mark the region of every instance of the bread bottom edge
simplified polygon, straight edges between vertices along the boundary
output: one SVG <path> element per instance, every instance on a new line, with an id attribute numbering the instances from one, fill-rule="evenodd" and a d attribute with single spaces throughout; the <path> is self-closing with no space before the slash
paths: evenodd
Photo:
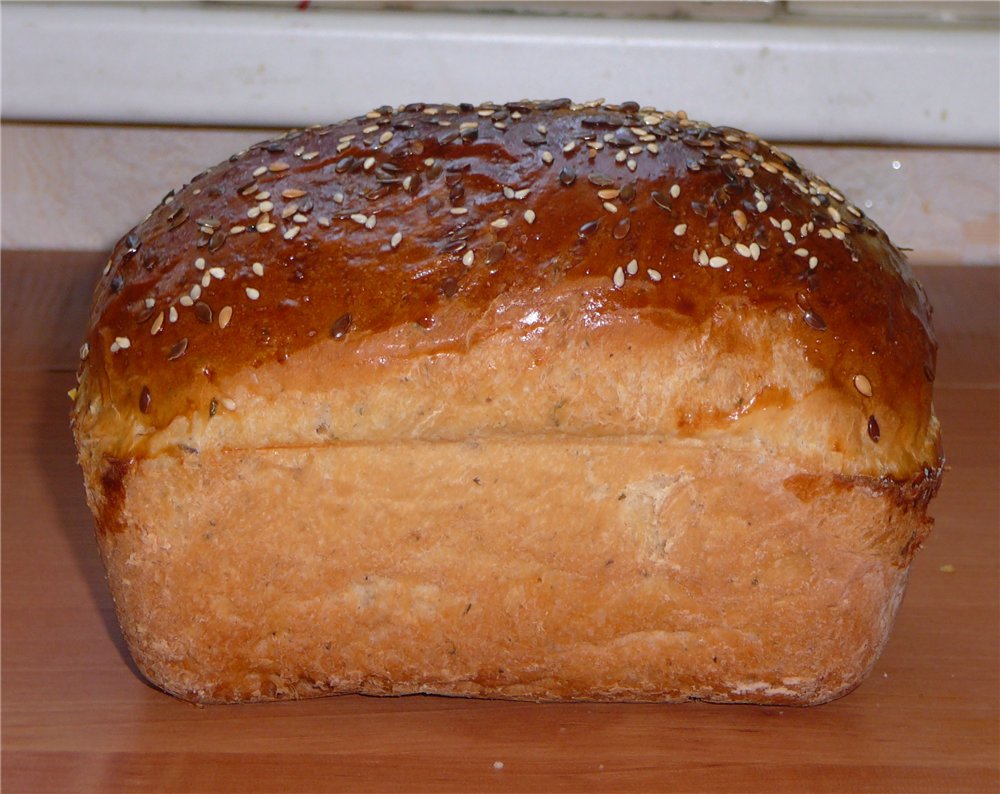
<path id="1" fill-rule="evenodd" d="M 300 699 L 340 694 L 457 696 L 532 701 L 750 703 L 764 705 L 816 705 L 841 697 L 863 682 L 885 644 L 905 588 L 907 564 L 928 526 L 925 503 L 885 484 L 877 489 L 798 469 L 787 461 L 661 442 L 564 440 L 545 444 L 506 442 L 407 444 L 331 449 L 236 451 L 136 461 L 121 476 L 119 505 L 98 536 L 122 629 L 138 668 L 157 686 L 188 701 L 215 703 Z"/>

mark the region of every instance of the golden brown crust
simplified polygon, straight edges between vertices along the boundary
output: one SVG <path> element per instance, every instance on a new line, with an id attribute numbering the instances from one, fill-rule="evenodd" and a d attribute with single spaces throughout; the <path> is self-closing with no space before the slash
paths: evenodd
<path id="1" fill-rule="evenodd" d="M 938 486 L 942 460 L 931 396 L 935 353 L 928 302 L 898 249 L 836 190 L 754 135 L 644 108 L 562 102 L 479 106 L 414 105 L 286 135 L 237 155 L 168 197 L 117 246 L 97 287 L 72 420 L 100 545 L 125 637 L 141 670 L 165 690 L 193 700 L 227 702 L 359 691 L 378 695 L 417 692 L 533 699 L 686 700 L 812 704 L 844 694 L 863 680 L 887 638 L 913 553 L 931 526 L 926 509 Z"/>
<path id="2" fill-rule="evenodd" d="M 923 538 L 930 523 L 907 499 L 881 498 L 882 484 L 801 473 L 791 465 L 752 453 L 723 452 L 704 445 L 643 439 L 535 439 L 494 437 L 480 442 L 412 442 L 162 456 L 125 465 L 128 531 L 101 533 L 100 542 L 126 638 L 141 669 L 159 686 L 188 699 L 217 702 L 302 697 L 357 691 L 373 694 L 433 693 L 547 699 L 679 700 L 803 704 L 823 702 L 851 690 L 866 675 L 886 640 L 903 588 L 914 539 Z"/>
<path id="3" fill-rule="evenodd" d="M 97 291 L 82 369 L 77 419 L 87 425 L 109 415 L 112 428 L 94 429 L 117 456 L 135 454 L 179 418 L 192 421 L 243 410 L 231 393 L 259 373 L 321 346 L 317 359 L 338 358 L 335 342 L 351 349 L 367 344 L 373 359 L 407 362 L 439 352 L 464 354 L 475 342 L 471 333 L 512 308 L 525 308 L 518 320 L 541 314 L 568 293 L 585 302 L 575 334 L 610 323 L 633 325 L 637 342 L 654 326 L 671 332 L 716 326 L 702 370 L 746 348 L 739 323 L 771 318 L 776 339 L 796 343 L 804 364 L 790 382 L 769 384 L 771 395 L 797 389 L 816 377 L 850 418 L 846 437 L 820 439 L 830 452 L 858 447 L 842 457 L 842 472 L 906 478 L 936 462 L 930 404 L 935 352 L 927 302 L 899 252 L 870 220 L 826 183 L 753 135 L 635 106 L 580 106 L 557 102 L 479 106 L 418 105 L 381 109 L 338 125 L 301 131 L 259 145 L 206 172 L 163 203 L 117 245 Z M 699 432 L 699 417 L 681 416 L 656 432 Z M 728 399 L 758 395 L 709 395 L 717 414 Z M 257 426 L 258 443 L 268 443 L 266 428 Z"/>

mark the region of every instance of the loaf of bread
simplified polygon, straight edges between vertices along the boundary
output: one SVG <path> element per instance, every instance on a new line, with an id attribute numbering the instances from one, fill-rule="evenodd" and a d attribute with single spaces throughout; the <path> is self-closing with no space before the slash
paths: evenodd
<path id="1" fill-rule="evenodd" d="M 887 641 L 914 552 L 930 528 L 927 507 L 940 482 L 942 459 L 932 397 L 936 350 L 928 302 L 899 249 L 836 189 L 755 135 L 647 107 L 558 101 L 478 105 L 422 104 L 380 108 L 344 123 L 295 131 L 243 151 L 171 193 L 116 246 L 97 286 L 74 396 L 73 426 L 98 540 L 122 630 L 139 670 L 159 688 L 194 702 L 242 702 L 348 693 L 420 693 L 543 700 L 682 701 L 819 704 L 861 683 Z"/>

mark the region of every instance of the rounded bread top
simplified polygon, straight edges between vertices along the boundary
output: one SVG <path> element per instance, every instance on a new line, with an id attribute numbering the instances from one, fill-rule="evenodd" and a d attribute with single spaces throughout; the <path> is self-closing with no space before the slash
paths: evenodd
<path id="1" fill-rule="evenodd" d="M 113 445 L 120 454 L 181 418 L 239 411 L 221 385 L 323 346 L 353 347 L 406 326 L 434 336 L 444 324 L 450 329 L 437 352 L 456 353 L 455 316 L 474 322 L 525 296 L 575 295 L 579 329 L 629 322 L 669 329 L 707 327 L 720 313 L 749 322 L 764 317 L 843 402 L 850 404 L 875 462 L 867 473 L 912 474 L 913 464 L 936 465 L 936 425 L 930 403 L 936 351 L 927 299 L 901 254 L 880 229 L 834 188 L 755 135 L 628 103 L 617 105 L 555 101 L 479 105 L 421 104 L 381 108 L 336 125 L 298 130 L 248 148 L 166 196 L 151 214 L 116 245 L 96 289 L 89 331 L 82 349 L 75 422 L 130 438 Z M 387 346 L 383 358 L 435 355 L 434 345 L 403 347 Z M 900 459 L 890 448 L 896 438 L 918 447 Z"/>

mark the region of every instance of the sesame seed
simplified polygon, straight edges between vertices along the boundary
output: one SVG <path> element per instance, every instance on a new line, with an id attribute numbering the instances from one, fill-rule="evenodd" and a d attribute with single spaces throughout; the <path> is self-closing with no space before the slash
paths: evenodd
<path id="1" fill-rule="evenodd" d="M 768 204 L 762 199 L 761 199 L 756 202 L 756 209 L 760 212 L 766 212 L 768 208 Z"/>
<path id="2" fill-rule="evenodd" d="M 527 188 L 515 191 L 514 195 L 514 199 L 519 200 L 523 200 L 530 193 L 530 189 Z"/>
<path id="3" fill-rule="evenodd" d="M 542 160 L 547 164 L 551 164 L 554 160 L 552 153 L 547 150 L 541 150 L 541 156 Z"/>
<path id="4" fill-rule="evenodd" d="M 797 241 L 794 235 L 789 231 L 783 232 L 783 236 L 786 242 L 791 245 L 794 245 Z"/>
<path id="5" fill-rule="evenodd" d="M 79 358 L 84 361 L 89 355 L 90 348 L 88 342 L 84 342 L 79 351 Z"/>
<path id="6" fill-rule="evenodd" d="M 287 240 L 291 240 L 295 238 L 298 234 L 300 230 L 300 226 L 294 226 L 290 228 L 283 234 L 283 238 Z"/>
<path id="7" fill-rule="evenodd" d="M 295 188 L 290 189 L 286 189 L 282 191 L 281 196 L 286 199 L 292 199 L 299 198 L 306 195 L 306 191 Z"/>
<path id="8" fill-rule="evenodd" d="M 728 260 L 724 257 L 720 256 L 715 256 L 710 258 L 708 263 L 710 267 L 715 268 L 720 268 L 724 267 L 728 264 Z"/>
<path id="9" fill-rule="evenodd" d="M 626 266 L 626 272 L 630 275 L 636 275 L 638 271 L 638 264 L 636 259 L 632 259 Z"/>
<path id="10" fill-rule="evenodd" d="M 646 149 L 652 154 L 658 154 L 659 148 L 656 143 L 647 143 Z"/>
<path id="11" fill-rule="evenodd" d="M 811 256 L 808 261 L 810 269 L 815 269 L 818 265 L 818 258 L 815 256 Z"/>
<path id="12" fill-rule="evenodd" d="M 172 306 L 169 309 L 168 318 L 170 323 L 176 323 L 178 319 L 178 313 L 176 307 Z"/>
<path id="13" fill-rule="evenodd" d="M 464 255 L 462 259 L 463 264 L 467 267 L 471 266 L 474 262 L 474 258 L 475 258 L 473 250 L 468 250 Z"/>
<path id="14" fill-rule="evenodd" d="M 576 147 L 576 141 L 571 141 L 563 145 L 562 150 L 565 154 L 573 151 Z"/>
<path id="15" fill-rule="evenodd" d="M 256 288 L 250 287 L 246 287 L 245 290 L 246 296 L 251 300 L 256 301 L 260 296 L 260 292 Z"/>
<path id="16" fill-rule="evenodd" d="M 450 214 L 455 215 L 463 215 L 468 213 L 468 209 L 463 207 L 454 207 L 450 209 Z"/>
<path id="17" fill-rule="evenodd" d="M 759 244 L 755 242 L 752 242 L 749 247 L 751 253 L 751 257 L 754 261 L 758 261 L 761 250 Z"/>
<path id="18" fill-rule="evenodd" d="M 267 213 L 271 212 L 274 208 L 274 203 L 268 200 L 264 200 L 259 204 L 259 208 L 262 213 Z"/>
<path id="19" fill-rule="evenodd" d="M 736 243 L 735 248 L 736 252 L 740 255 L 747 258 L 751 258 L 751 249 L 747 245 L 740 243 Z"/>
<path id="20" fill-rule="evenodd" d="M 196 269 L 201 270 L 205 270 L 206 262 L 204 258 L 199 257 L 195 261 L 194 265 Z"/>
<path id="21" fill-rule="evenodd" d="M 832 238 L 832 233 L 829 229 L 825 228 L 821 228 L 818 232 L 821 238 L 828 239 Z"/>
<path id="22" fill-rule="evenodd" d="M 624 286 L 625 280 L 625 273 L 622 267 L 619 266 L 614 272 L 613 277 L 613 283 L 616 288 L 620 288 Z"/>
<path id="23" fill-rule="evenodd" d="M 503 186 L 503 192 L 504 196 L 508 199 L 513 199 L 515 191 L 511 188 L 507 186 Z"/>
<path id="24" fill-rule="evenodd" d="M 633 159 L 628 159 L 626 163 L 626 167 L 632 172 L 636 171 L 637 167 L 637 162 Z"/>
<path id="25" fill-rule="evenodd" d="M 603 204 L 603 208 L 607 211 L 611 213 L 617 213 L 618 209 L 616 205 L 606 200 Z"/>
<path id="26" fill-rule="evenodd" d="M 403 179 L 402 186 L 405 191 L 409 191 L 412 183 L 412 175 L 408 175 Z"/>
<path id="27" fill-rule="evenodd" d="M 794 254 L 800 257 L 808 257 L 809 253 L 807 249 L 802 248 L 798 248 L 794 250 Z"/>
<path id="28" fill-rule="evenodd" d="M 155 306 L 155 298 L 146 298 L 144 301 L 145 308 L 150 309 Z"/>
<path id="29" fill-rule="evenodd" d="M 322 227 L 326 228 L 331 225 L 331 221 L 329 217 L 323 216 L 317 216 L 317 223 Z"/>
<path id="30" fill-rule="evenodd" d="M 833 237 L 841 241 L 845 239 L 846 236 L 843 230 L 838 228 L 834 228 L 830 230 Z"/>
<path id="31" fill-rule="evenodd" d="M 206 272 L 202 277 L 201 282 L 201 287 L 205 288 L 209 287 L 212 277 L 210 273 Z"/>
<path id="32" fill-rule="evenodd" d="M 225 408 L 230 411 L 235 411 L 237 407 L 236 403 L 233 399 L 229 398 L 222 398 L 220 401 Z"/>
<path id="33" fill-rule="evenodd" d="M 657 270 L 653 269 L 647 269 L 647 274 L 651 281 L 657 282 L 661 281 L 662 277 L 661 273 Z"/>
<path id="34" fill-rule="evenodd" d="M 366 229 L 373 229 L 377 222 L 377 216 L 374 214 L 368 216 L 368 218 L 364 225 Z"/>
<path id="35" fill-rule="evenodd" d="M 873 393 L 871 382 L 865 375 L 861 374 L 854 375 L 853 383 L 858 392 L 867 397 L 872 397 Z"/>
<path id="36" fill-rule="evenodd" d="M 218 317 L 218 322 L 220 329 L 225 329 L 229 323 L 231 319 L 233 311 L 232 307 L 227 305 L 220 310 Z"/>
<path id="37" fill-rule="evenodd" d="M 350 215 L 350 219 L 361 225 L 365 225 L 369 217 L 361 213 L 355 213 Z"/>
<path id="38" fill-rule="evenodd" d="M 270 191 L 262 191 L 257 193 L 254 197 L 255 200 L 259 202 L 269 199 L 271 194 Z"/>
<path id="39" fill-rule="evenodd" d="M 181 306 L 188 307 L 193 306 L 194 300 L 188 295 L 184 295 L 179 299 L 179 303 Z"/>
<path id="40" fill-rule="evenodd" d="M 268 166 L 268 170 L 272 172 L 282 172 L 289 169 L 289 165 L 281 160 L 276 162 L 272 163 Z"/>
<path id="41" fill-rule="evenodd" d="M 425 158 L 423 162 L 424 166 L 429 167 L 433 166 L 435 161 L 435 158 L 429 157 Z"/>
<path id="42" fill-rule="evenodd" d="M 610 188 L 598 190 L 598 197 L 604 200 L 609 200 L 617 198 L 620 194 L 621 191 L 618 189 Z"/>
<path id="43" fill-rule="evenodd" d="M 257 224 L 256 228 L 259 233 L 265 233 L 270 231 L 276 228 L 275 224 L 270 222 L 262 222 L 264 223 Z"/>
<path id="44" fill-rule="evenodd" d="M 393 131 L 386 131 L 382 133 L 379 139 L 380 144 L 385 144 L 392 140 L 393 136 Z"/>
<path id="45" fill-rule="evenodd" d="M 681 190 L 680 186 L 676 183 L 671 186 L 669 192 L 670 196 L 676 199 L 680 196 Z"/>
<path id="46" fill-rule="evenodd" d="M 529 209 L 524 212 L 524 219 L 529 225 L 534 223 L 536 216 L 535 211 Z"/>
<path id="47" fill-rule="evenodd" d="M 615 161 L 619 163 L 625 162 L 627 158 L 627 153 L 624 151 L 619 151 L 615 156 Z"/>
<path id="48" fill-rule="evenodd" d="M 231 235 L 235 235 L 245 232 L 246 227 L 241 225 L 231 226 L 229 233 Z"/>
<path id="49" fill-rule="evenodd" d="M 253 177 L 259 177 L 267 172 L 267 168 L 265 166 L 261 166 L 257 168 L 252 172 Z"/>
<path id="50" fill-rule="evenodd" d="M 788 219 L 783 219 L 780 223 L 780 229 L 783 231 L 790 231 L 792 227 L 791 221 Z"/>
<path id="51" fill-rule="evenodd" d="M 164 313 L 162 310 L 156 317 L 151 325 L 150 334 L 154 336 L 159 333 L 162 328 L 164 320 Z"/>
<path id="52" fill-rule="evenodd" d="M 676 225 L 673 230 L 673 231 L 676 236 L 682 236 L 686 233 L 687 229 L 687 224 L 682 223 Z"/>
<path id="53" fill-rule="evenodd" d="M 254 206 L 247 211 L 247 217 L 251 219 L 255 219 L 261 214 L 261 210 L 259 206 Z"/>
<path id="54" fill-rule="evenodd" d="M 509 221 L 505 218 L 498 218 L 491 222 L 492 227 L 501 229 L 505 228 L 509 225 Z"/>
<path id="55" fill-rule="evenodd" d="M 402 239 L 402 233 L 398 231 L 393 234 L 390 240 L 390 245 L 393 249 L 397 247 L 401 243 Z"/>
<path id="56" fill-rule="evenodd" d="M 254 262 L 252 265 L 252 270 L 255 275 L 260 276 L 264 276 L 264 265 L 260 262 Z"/>
<path id="57" fill-rule="evenodd" d="M 370 156 L 364 160 L 363 167 L 365 171 L 370 170 L 375 165 L 376 159 L 372 156 Z"/>
<path id="58" fill-rule="evenodd" d="M 189 294 L 192 300 L 197 300 L 201 297 L 202 288 L 199 283 L 192 286 Z"/>
<path id="59" fill-rule="evenodd" d="M 217 279 L 221 279 L 225 278 L 226 273 L 224 268 L 216 266 L 208 269 L 208 274 L 213 278 Z"/>
<path id="60" fill-rule="evenodd" d="M 295 213 L 291 219 L 296 223 L 301 224 L 308 223 L 309 217 L 301 213 Z"/>
<path id="61" fill-rule="evenodd" d="M 119 349 L 126 349 L 130 348 L 131 344 L 130 339 L 124 336 L 120 336 L 115 338 L 115 343 L 117 343 Z"/>
<path id="62" fill-rule="evenodd" d="M 830 205 L 827 209 L 828 213 L 835 223 L 841 223 L 841 215 L 837 209 Z"/>
<path id="63" fill-rule="evenodd" d="M 732 216 L 737 226 L 741 231 L 747 229 L 747 219 L 745 214 L 742 210 L 738 209 L 733 211 Z"/>

